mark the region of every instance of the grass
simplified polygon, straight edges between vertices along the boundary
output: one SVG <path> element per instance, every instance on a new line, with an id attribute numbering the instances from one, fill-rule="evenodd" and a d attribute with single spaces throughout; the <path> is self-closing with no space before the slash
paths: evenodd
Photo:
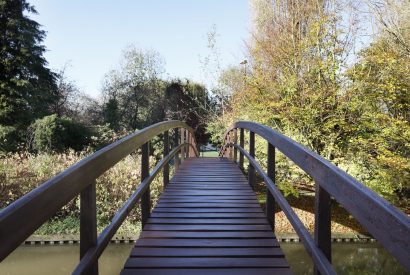
<path id="1" fill-rule="evenodd" d="M 219 152 L 217 151 L 208 151 L 204 152 L 201 152 L 200 155 L 202 157 L 217 157 L 219 156 Z"/>

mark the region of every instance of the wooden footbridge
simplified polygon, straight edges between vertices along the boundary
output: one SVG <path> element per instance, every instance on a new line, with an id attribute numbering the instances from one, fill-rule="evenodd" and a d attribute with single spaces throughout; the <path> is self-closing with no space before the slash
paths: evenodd
<path id="1" fill-rule="evenodd" d="M 375 193 L 318 155 L 283 135 L 265 126 L 251 122 L 237 122 L 227 132 L 219 158 L 199 158 L 193 130 L 184 123 L 177 121 L 168 121 L 153 125 L 124 138 L 104 148 L 69 168 L 19 199 L 0 212 L 0 260 L 4 259 L 38 228 L 73 198 L 80 195 L 80 262 L 72 274 L 98 274 L 98 259 L 131 210 L 140 202 L 143 230 L 123 269 L 121 274 L 290 274 L 291 270 L 274 235 L 274 206 L 280 206 L 294 228 L 315 265 L 315 274 L 335 274 L 331 261 L 331 201 L 336 200 L 347 210 L 410 272 L 410 219 Z M 141 182 L 135 191 L 113 218 L 111 224 L 97 237 L 95 179 L 137 148 L 141 150 Z M 276 149 L 284 154 L 315 180 L 315 228 L 313 237 L 303 225 L 275 184 L 275 153 Z M 163 137 L 164 158 L 150 171 L 149 164 L 149 141 L 157 136 Z M 164 191 L 151 212 L 150 184 L 161 171 L 163 173 Z M 267 140 L 267 172 L 255 158 L 255 134 Z M 253 191 L 256 171 L 266 184 L 266 209 L 263 213 Z M 170 163 L 174 163 L 174 175 L 170 181 Z M 249 150 L 245 150 L 245 135 L 247 131 Z M 250 165 L 244 170 L 245 157 Z M 247 179 L 242 172 L 247 170 Z"/>

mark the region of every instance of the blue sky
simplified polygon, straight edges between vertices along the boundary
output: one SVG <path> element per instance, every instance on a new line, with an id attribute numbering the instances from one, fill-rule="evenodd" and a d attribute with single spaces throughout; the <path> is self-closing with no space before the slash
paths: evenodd
<path id="1" fill-rule="evenodd" d="M 208 54 L 207 43 L 207 34 L 215 23 L 218 35 L 217 42 L 223 66 L 236 65 L 242 60 L 246 48 L 245 41 L 249 35 L 250 21 L 250 12 L 248 0 L 208 0 L 204 1 L 188 0 L 163 0 L 141 1 L 121 0 L 117 1 L 99 0 L 86 1 L 74 0 L 66 1 L 44 0 L 28 0 L 31 4 L 35 6 L 40 15 L 31 16 L 42 25 L 47 34 L 44 43 L 47 49 L 45 56 L 49 63 L 49 67 L 56 70 L 61 69 L 67 63 L 67 76 L 76 83 L 79 88 L 86 93 L 95 97 L 99 95 L 103 77 L 110 70 L 118 66 L 122 50 L 128 45 L 133 44 L 138 48 L 147 49 L 153 49 L 159 52 L 165 60 L 167 77 L 185 77 L 198 81 L 204 80 L 203 73 L 199 60 Z"/>

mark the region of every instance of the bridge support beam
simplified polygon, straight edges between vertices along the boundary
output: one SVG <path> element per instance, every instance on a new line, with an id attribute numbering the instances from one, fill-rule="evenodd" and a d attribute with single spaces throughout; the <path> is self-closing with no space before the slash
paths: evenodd
<path id="1" fill-rule="evenodd" d="M 250 163 L 248 166 L 248 182 L 250 186 L 254 189 L 255 181 L 255 169 Z M 249 149 L 249 153 L 252 157 L 253 159 L 255 156 L 255 133 L 251 131 L 248 133 L 250 134 Z"/>
<path id="2" fill-rule="evenodd" d="M 234 134 L 233 139 L 233 143 L 236 144 L 237 144 L 238 140 L 237 139 L 237 131 L 236 127 L 233 131 Z M 237 153 L 238 151 L 236 147 L 234 147 L 234 152 L 233 159 L 234 157 L 234 161 L 236 164 L 238 160 L 237 159 Z"/>
<path id="3" fill-rule="evenodd" d="M 81 191 L 80 196 L 80 260 L 83 258 L 87 251 L 89 249 L 97 245 L 97 230 L 96 207 L 96 183 L 94 179 L 93 183 L 89 184 L 85 189 Z M 98 275 L 98 259 L 88 270 L 87 274 L 94 275 Z"/>
<path id="4" fill-rule="evenodd" d="M 331 262 L 331 197 L 327 191 L 322 188 L 318 182 L 316 182 L 315 191 L 315 228 L 314 235 L 315 243 L 318 248 L 322 250 L 327 259 Z M 314 274 L 320 274 L 320 273 L 315 266 Z"/>
<path id="5" fill-rule="evenodd" d="M 150 216 L 151 201 L 150 203 L 150 188 L 148 185 L 148 187 L 144 193 L 141 197 L 141 215 L 142 229 Z M 149 176 L 149 142 L 146 143 L 141 146 L 141 182 Z"/>
<path id="6" fill-rule="evenodd" d="M 275 230 L 275 202 L 274 198 L 272 194 L 268 188 L 266 188 L 266 215 L 269 222 L 271 226 L 273 231 Z M 274 184 L 276 184 L 275 177 L 275 147 L 269 143 L 268 142 L 267 161 L 267 174 Z"/>
<path id="7" fill-rule="evenodd" d="M 242 152 L 240 152 L 239 159 L 239 168 L 242 170 L 244 170 L 244 156 Z M 242 128 L 240 128 L 240 147 L 244 148 L 244 129 Z"/>
<path id="8" fill-rule="evenodd" d="M 175 157 L 174 158 L 174 174 L 178 169 L 180 164 L 179 153 L 180 152 L 176 153 Z M 174 147 L 177 147 L 179 144 L 179 129 L 176 128 L 174 134 Z"/>
<path id="9" fill-rule="evenodd" d="M 169 153 L 169 132 L 167 131 L 165 131 L 163 135 L 163 153 L 164 159 Z M 169 163 L 166 163 L 163 168 L 163 187 L 165 188 L 169 183 Z"/>

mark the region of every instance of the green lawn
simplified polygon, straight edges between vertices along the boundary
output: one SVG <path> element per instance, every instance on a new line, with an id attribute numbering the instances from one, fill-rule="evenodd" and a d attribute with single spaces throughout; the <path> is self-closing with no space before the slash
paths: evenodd
<path id="1" fill-rule="evenodd" d="M 201 152 L 200 155 L 202 157 L 218 157 L 219 152 L 217 151 L 208 151 L 206 152 Z"/>

